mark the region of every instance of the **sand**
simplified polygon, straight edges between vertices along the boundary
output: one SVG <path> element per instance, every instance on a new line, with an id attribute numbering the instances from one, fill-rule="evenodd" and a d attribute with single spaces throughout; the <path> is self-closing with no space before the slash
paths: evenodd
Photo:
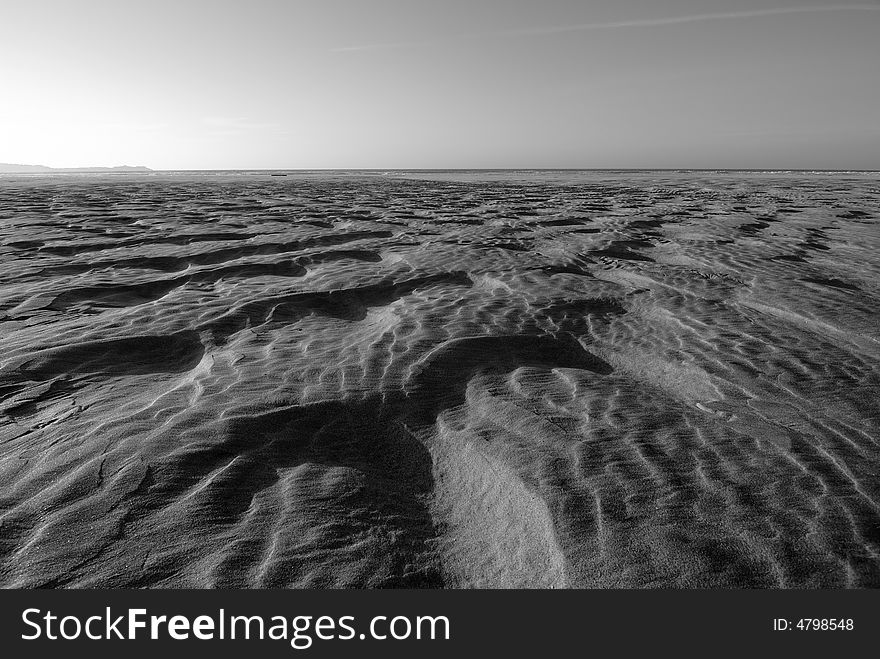
<path id="1" fill-rule="evenodd" d="M 880 587 L 880 179 L 869 174 L 601 173 L 411 173 L 369 174 L 247 174 L 2 177 L 0 193 L 0 586 L 22 587 Z"/>

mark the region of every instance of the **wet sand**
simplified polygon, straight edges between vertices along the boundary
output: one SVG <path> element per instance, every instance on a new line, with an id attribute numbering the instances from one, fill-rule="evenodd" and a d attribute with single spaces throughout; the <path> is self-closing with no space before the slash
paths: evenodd
<path id="1" fill-rule="evenodd" d="M 408 173 L 387 174 L 253 174 L 0 177 L 0 586 L 9 587 L 880 587 L 880 181 L 876 175 L 605 173 Z"/>

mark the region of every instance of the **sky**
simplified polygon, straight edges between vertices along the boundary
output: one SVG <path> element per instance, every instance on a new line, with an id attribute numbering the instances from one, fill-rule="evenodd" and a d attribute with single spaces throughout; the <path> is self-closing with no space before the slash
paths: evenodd
<path id="1" fill-rule="evenodd" d="M 142 165 L 157 169 L 340 168 L 736 168 L 880 169 L 880 0 L 858 3 L 797 0 L 153 0 L 4 0 L 0 14 L 0 162 L 56 166 Z"/>

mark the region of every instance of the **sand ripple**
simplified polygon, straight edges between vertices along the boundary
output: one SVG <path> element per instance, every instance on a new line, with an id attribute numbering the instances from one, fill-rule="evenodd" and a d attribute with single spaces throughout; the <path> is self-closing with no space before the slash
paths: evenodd
<path id="1" fill-rule="evenodd" d="M 29 587 L 851 587 L 880 585 L 880 185 L 875 177 L 743 176 L 531 177 L 429 176 L 152 176 L 0 179 L 0 585 Z"/>

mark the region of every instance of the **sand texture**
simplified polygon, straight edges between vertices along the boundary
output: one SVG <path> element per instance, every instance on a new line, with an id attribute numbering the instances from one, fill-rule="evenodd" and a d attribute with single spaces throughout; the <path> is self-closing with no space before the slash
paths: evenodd
<path id="1" fill-rule="evenodd" d="M 6 177 L 0 186 L 0 586 L 22 587 L 878 587 L 880 576 L 880 180 L 871 175 L 450 175 L 171 175 Z"/>

